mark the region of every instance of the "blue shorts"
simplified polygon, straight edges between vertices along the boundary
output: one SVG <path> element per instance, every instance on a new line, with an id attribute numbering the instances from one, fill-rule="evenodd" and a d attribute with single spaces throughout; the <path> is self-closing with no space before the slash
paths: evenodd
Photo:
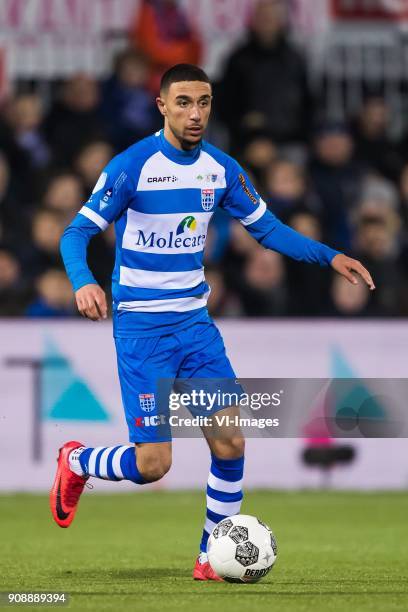
<path id="1" fill-rule="evenodd" d="M 123 338 L 115 338 L 119 377 L 130 442 L 145 443 L 171 441 L 171 430 L 168 424 L 169 407 L 168 402 L 168 394 L 175 379 L 184 379 L 188 389 L 188 379 L 227 379 L 234 385 L 236 376 L 226 354 L 223 340 L 214 322 L 195 322 L 186 329 L 167 335 L 157 337 Z M 171 385 L 167 388 L 167 399 L 158 402 L 158 394 L 162 396 L 167 384 Z M 226 407 L 215 403 L 208 415 Z M 167 383 L 163 386 L 163 378 Z"/>

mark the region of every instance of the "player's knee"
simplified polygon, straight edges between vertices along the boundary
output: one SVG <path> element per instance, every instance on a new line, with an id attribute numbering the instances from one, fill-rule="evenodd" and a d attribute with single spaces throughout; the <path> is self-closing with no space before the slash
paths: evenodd
<path id="1" fill-rule="evenodd" d="M 171 458 L 164 457 L 166 458 L 154 458 L 144 462 L 139 467 L 139 471 L 145 480 L 149 482 L 154 482 L 159 480 L 170 470 L 171 464 Z"/>
<path id="2" fill-rule="evenodd" d="M 240 436 L 236 436 L 228 439 L 221 439 L 213 441 L 213 451 L 216 456 L 220 459 L 232 459 L 239 458 L 243 456 L 245 451 L 245 442 L 244 438 Z"/>

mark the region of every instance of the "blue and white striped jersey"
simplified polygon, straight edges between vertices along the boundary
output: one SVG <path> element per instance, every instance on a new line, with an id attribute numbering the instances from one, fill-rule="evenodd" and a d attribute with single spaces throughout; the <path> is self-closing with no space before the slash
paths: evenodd
<path id="1" fill-rule="evenodd" d="M 338 252 L 324 245 L 304 237 L 283 224 L 269 211 L 239 164 L 229 156 L 205 141 L 191 151 L 178 150 L 167 141 L 162 130 L 132 146 L 111 160 L 102 173 L 89 199 L 65 231 L 61 243 L 61 250 L 67 272 L 75 291 L 87 284 L 96 282 L 86 263 L 86 248 L 91 237 L 114 222 L 116 233 L 116 260 L 112 278 L 114 332 L 116 336 L 160 335 L 184 327 L 188 321 L 208 318 L 206 305 L 209 289 L 204 277 L 203 254 L 209 222 L 216 208 L 220 206 L 241 222 L 261 244 L 297 259 L 327 265 Z"/>

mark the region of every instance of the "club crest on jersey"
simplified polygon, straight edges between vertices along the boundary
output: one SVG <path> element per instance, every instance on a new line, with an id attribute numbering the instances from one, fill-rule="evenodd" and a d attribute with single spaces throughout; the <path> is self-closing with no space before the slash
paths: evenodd
<path id="1" fill-rule="evenodd" d="M 140 406 L 143 411 L 148 413 L 152 412 L 155 408 L 155 395 L 152 393 L 141 393 L 143 394 L 139 394 L 139 400 Z"/>
<path id="2" fill-rule="evenodd" d="M 202 207 L 205 211 L 209 211 L 213 208 L 215 201 L 215 191 L 212 187 L 207 189 L 202 189 L 201 192 L 201 201 Z"/>

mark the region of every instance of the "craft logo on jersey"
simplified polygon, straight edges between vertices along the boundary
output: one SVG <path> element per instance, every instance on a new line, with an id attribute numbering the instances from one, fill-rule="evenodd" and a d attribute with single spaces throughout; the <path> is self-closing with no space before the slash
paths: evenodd
<path id="1" fill-rule="evenodd" d="M 157 176 L 152 177 L 148 177 L 147 180 L 148 183 L 167 183 L 171 182 L 174 183 L 178 181 L 178 177 L 173 175 L 169 176 L 161 176 L 155 177 Z"/>
<path id="2" fill-rule="evenodd" d="M 155 408 L 155 395 L 152 393 L 141 393 L 143 394 L 139 394 L 139 398 L 140 406 L 143 411 L 148 413 L 152 412 Z"/>
<path id="3" fill-rule="evenodd" d="M 109 206 L 109 200 L 112 196 L 112 188 L 111 190 L 110 188 L 106 190 L 103 197 L 100 201 L 99 209 L 102 211 L 103 210 L 107 207 Z"/>
<path id="4" fill-rule="evenodd" d="M 184 218 L 183 218 L 181 222 L 179 224 L 176 231 L 176 234 L 179 235 L 185 232 L 186 230 L 195 231 L 197 227 L 197 223 L 196 219 L 192 216 L 188 216 Z"/>
<path id="5" fill-rule="evenodd" d="M 208 189 L 202 189 L 201 192 L 201 201 L 202 207 L 205 211 L 209 211 L 213 208 L 215 201 L 215 191 L 212 187 Z"/>

